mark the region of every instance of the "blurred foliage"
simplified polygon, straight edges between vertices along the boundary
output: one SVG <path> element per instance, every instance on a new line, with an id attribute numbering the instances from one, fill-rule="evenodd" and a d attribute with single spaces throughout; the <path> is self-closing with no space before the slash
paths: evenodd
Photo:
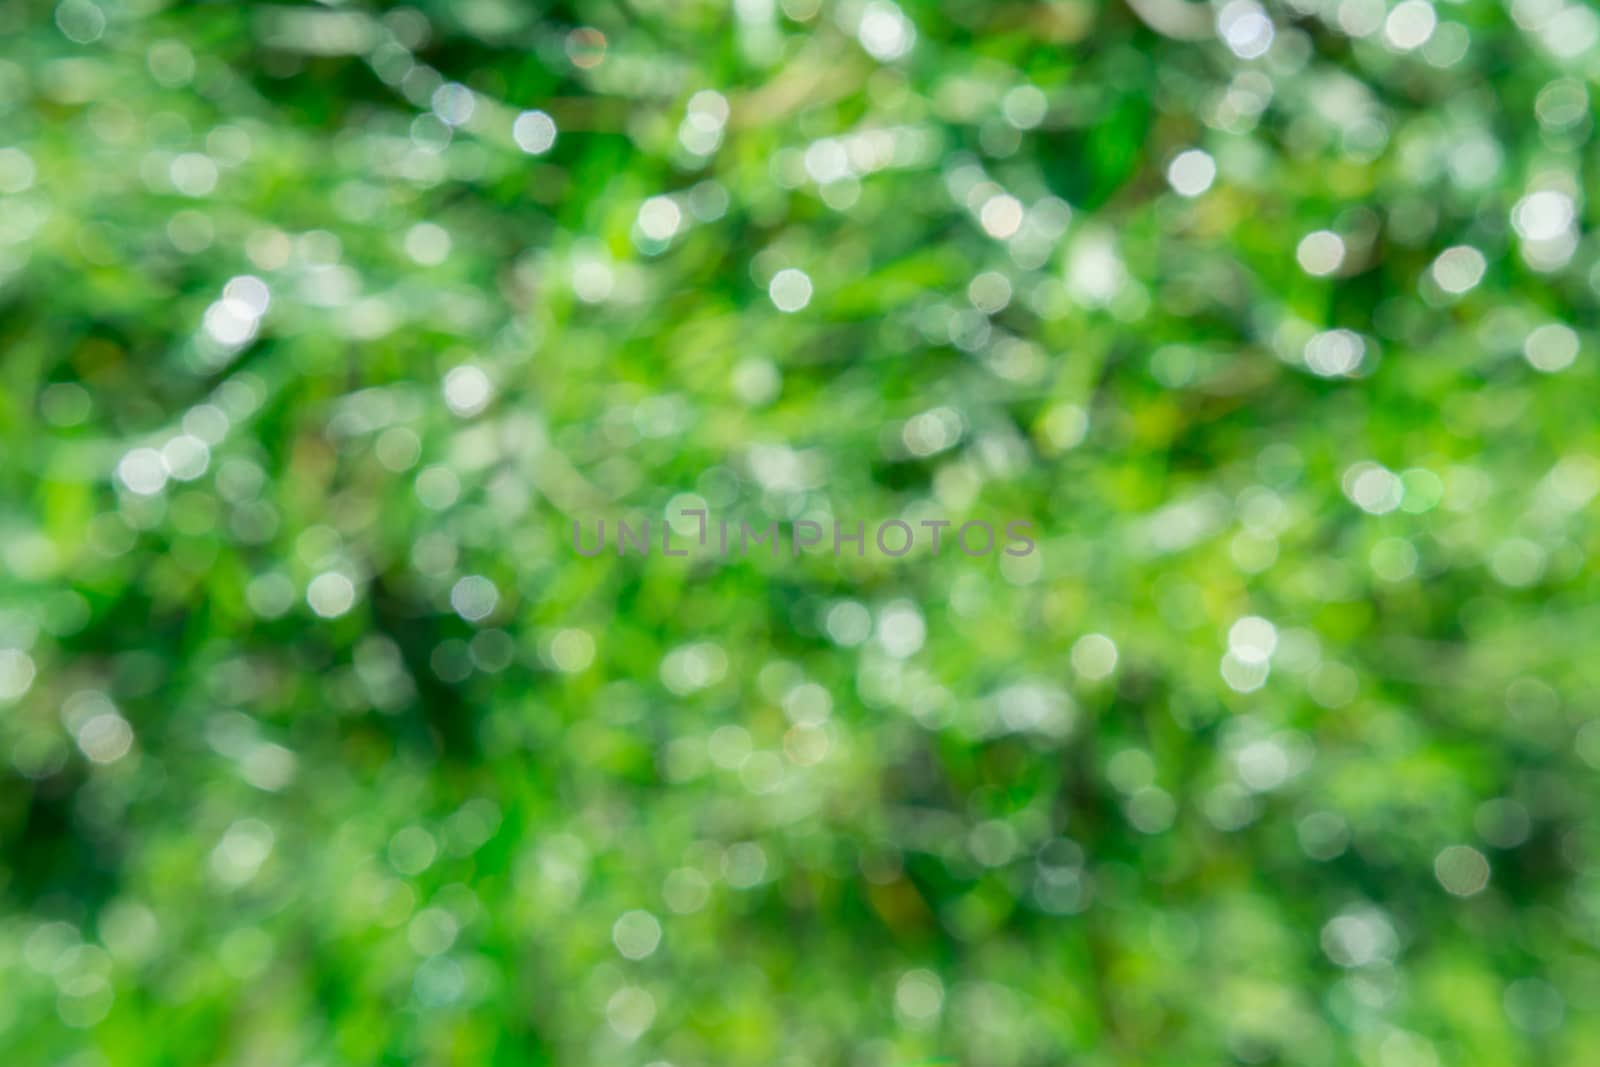
<path id="1" fill-rule="evenodd" d="M 1569 0 L 1052 3 L 891 0 L 469 0 L 401 6 L 9 0 L 0 4 L 0 857 L 0 1046 L 13 1064 L 367 1064 L 1336 1065 L 1490 1067 L 1600 1063 L 1600 753 L 1594 333 L 1600 260 L 1587 228 L 1600 16 Z M 672 518 L 696 506 L 733 520 L 1033 519 L 1041 550 L 1032 557 L 578 558 L 573 520 Z"/>

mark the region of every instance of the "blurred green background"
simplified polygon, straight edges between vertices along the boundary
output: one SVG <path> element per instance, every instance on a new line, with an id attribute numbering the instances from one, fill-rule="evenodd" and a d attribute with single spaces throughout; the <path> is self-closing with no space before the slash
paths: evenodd
<path id="1" fill-rule="evenodd" d="M 418 6 L 5 0 L 0 29 L 0 1051 L 15 1065 L 963 1065 L 1487 1067 L 1600 1064 L 1600 633 L 1593 501 L 1600 486 L 1593 328 L 1600 260 L 1588 228 L 1600 16 L 1567 0 L 1048 3 L 898 0 L 467 0 Z M 1034 520 L 1033 557 L 578 558 L 572 520 L 666 520 L 696 506 L 733 521 Z"/>

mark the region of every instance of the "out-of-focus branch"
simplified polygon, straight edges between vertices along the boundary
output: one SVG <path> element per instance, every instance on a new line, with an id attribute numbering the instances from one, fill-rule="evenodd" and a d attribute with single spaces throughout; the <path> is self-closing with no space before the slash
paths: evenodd
<path id="1" fill-rule="evenodd" d="M 1178 0 L 1127 0 L 1129 7 L 1139 19 L 1156 32 L 1171 38 L 1186 40 L 1198 40 L 1213 36 L 1213 26 L 1210 10 L 1206 5 Z"/>

